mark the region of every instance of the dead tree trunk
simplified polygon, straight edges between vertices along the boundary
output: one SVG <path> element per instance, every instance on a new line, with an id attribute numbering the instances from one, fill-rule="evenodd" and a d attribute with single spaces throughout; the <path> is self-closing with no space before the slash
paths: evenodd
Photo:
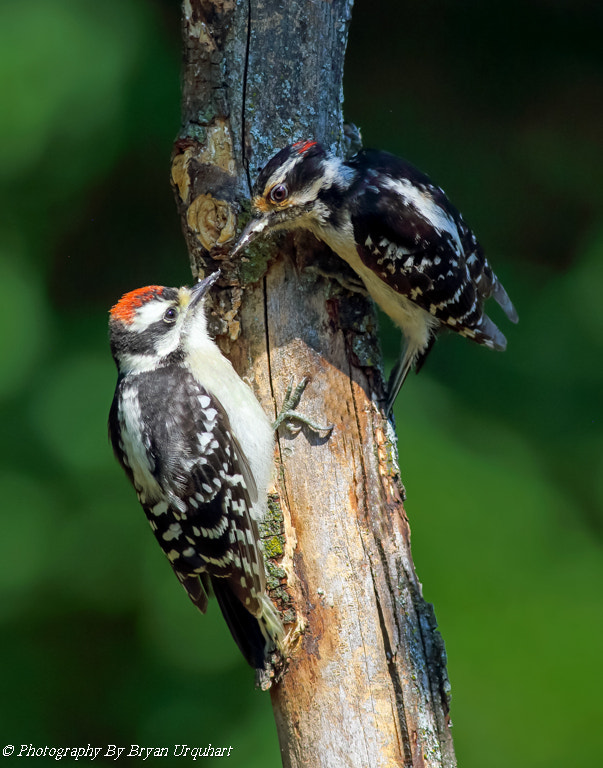
<path id="1" fill-rule="evenodd" d="M 341 106 L 343 61 L 352 0 L 283 3 L 278 0 L 183 0 L 183 127 L 175 146 L 172 173 L 194 275 L 222 268 L 221 289 L 214 298 L 213 321 L 219 343 L 241 375 L 249 379 L 267 412 L 276 414 L 290 377 L 311 379 L 302 403 L 303 413 L 335 425 L 331 439 L 322 440 L 308 432 L 278 439 L 275 489 L 265 533 L 272 595 L 292 630 L 288 671 L 271 692 L 284 766 L 439 767 L 456 765 L 448 722 L 448 689 L 444 651 L 430 606 L 423 601 L 410 550 L 410 533 L 404 509 L 394 441 L 379 406 L 384 400 L 375 314 L 371 303 L 319 275 L 315 268 L 331 257 L 312 237 L 287 236 L 263 244 L 231 262 L 227 254 L 248 208 L 249 182 L 274 151 L 292 141 L 312 137 L 341 152 L 343 143 Z"/>

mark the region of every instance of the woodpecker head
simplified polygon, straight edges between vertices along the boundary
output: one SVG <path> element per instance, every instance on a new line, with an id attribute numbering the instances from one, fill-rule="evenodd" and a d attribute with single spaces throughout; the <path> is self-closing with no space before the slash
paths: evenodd
<path id="1" fill-rule="evenodd" d="M 322 146 L 314 141 L 301 141 L 286 147 L 278 152 L 265 166 L 259 174 L 253 189 L 253 217 L 244 230 L 232 252 L 234 254 L 246 246 L 261 234 L 281 229 L 292 229 L 303 228 L 316 231 L 327 222 L 332 209 L 324 200 L 333 193 L 337 194 L 349 185 L 351 170 L 344 166 L 340 160 L 328 154 Z"/>
<path id="2" fill-rule="evenodd" d="M 184 352 L 186 347 L 208 339 L 203 298 L 221 274 L 217 271 L 191 287 L 174 288 L 159 286 L 149 286 L 126 293 L 110 311 L 109 327 L 111 350 L 120 373 L 138 372 L 159 366 L 162 360 L 180 350 Z"/>

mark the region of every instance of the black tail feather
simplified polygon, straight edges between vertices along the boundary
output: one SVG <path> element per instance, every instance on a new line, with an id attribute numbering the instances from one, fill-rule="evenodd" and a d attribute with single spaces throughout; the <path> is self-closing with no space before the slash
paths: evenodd
<path id="1" fill-rule="evenodd" d="M 233 592 L 227 579 L 214 577 L 211 581 L 214 593 L 226 622 L 237 645 L 249 665 L 256 669 L 265 669 L 268 654 L 275 646 L 267 639 L 262 631 L 259 620 L 247 610 Z"/>

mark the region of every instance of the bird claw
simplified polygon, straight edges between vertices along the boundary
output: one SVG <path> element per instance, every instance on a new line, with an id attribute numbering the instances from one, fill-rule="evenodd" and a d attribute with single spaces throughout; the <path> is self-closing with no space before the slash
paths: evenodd
<path id="1" fill-rule="evenodd" d="M 328 437 L 332 432 L 334 425 L 321 426 L 308 417 L 301 414 L 297 413 L 296 409 L 299 404 L 303 393 L 309 381 L 308 377 L 303 377 L 301 381 L 294 388 L 294 379 L 291 378 L 287 387 L 282 407 L 273 424 L 273 428 L 276 432 L 282 424 L 286 423 L 290 433 L 294 436 L 300 432 L 304 425 L 321 436 Z"/>

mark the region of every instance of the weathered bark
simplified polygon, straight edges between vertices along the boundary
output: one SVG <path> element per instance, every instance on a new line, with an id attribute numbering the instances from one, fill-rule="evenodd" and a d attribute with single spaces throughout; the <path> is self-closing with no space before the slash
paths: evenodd
<path id="1" fill-rule="evenodd" d="M 329 440 L 305 430 L 295 437 L 279 435 L 274 489 L 265 534 L 273 597 L 288 622 L 290 659 L 282 680 L 271 689 L 284 766 L 412 766 L 447 767 L 456 765 L 448 724 L 448 699 L 444 652 L 431 609 L 423 600 L 411 557 L 410 538 L 392 435 L 378 405 L 384 402 L 375 313 L 369 301 L 320 276 L 313 267 L 334 258 L 310 236 L 288 236 L 259 245 L 243 258 L 227 258 L 249 196 L 249 180 L 274 151 L 290 141 L 311 137 L 342 151 L 342 70 L 352 0 L 312 3 L 247 0 L 183 0 L 184 67 L 182 132 L 176 144 L 172 172 L 194 274 L 223 269 L 212 317 L 218 341 L 241 375 L 248 378 L 268 413 L 276 414 L 291 377 L 311 379 L 301 406 L 304 414 L 336 425 Z"/>

